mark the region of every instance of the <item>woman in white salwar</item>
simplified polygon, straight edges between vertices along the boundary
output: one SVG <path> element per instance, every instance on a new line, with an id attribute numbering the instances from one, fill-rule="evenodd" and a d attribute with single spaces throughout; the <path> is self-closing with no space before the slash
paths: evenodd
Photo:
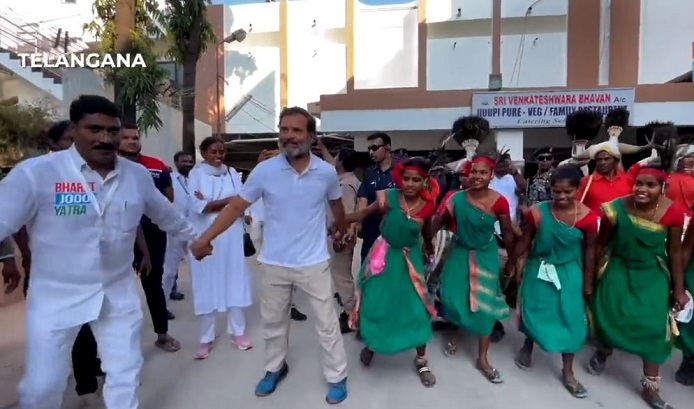
<path id="1" fill-rule="evenodd" d="M 217 238 L 213 244 L 219 251 L 202 261 L 198 261 L 190 256 L 190 263 L 194 310 L 199 322 L 200 344 L 195 355 L 195 359 L 206 359 L 213 347 L 216 336 L 215 330 L 216 313 L 227 312 L 227 330 L 231 336 L 231 343 L 242 350 L 249 350 L 253 346 L 245 335 L 245 317 L 244 308 L 252 305 L 252 294 L 250 270 L 244 255 L 244 231 L 243 220 L 238 220 L 231 228 Z M 189 175 L 189 190 L 193 193 L 190 197 L 189 206 L 190 221 L 195 227 L 198 234 L 204 232 L 212 223 L 220 210 L 241 190 L 242 184 L 239 174 L 232 168 L 223 164 L 226 153 L 224 142 L 217 138 L 209 137 L 202 141 L 200 148 L 204 161 L 193 168 Z"/>

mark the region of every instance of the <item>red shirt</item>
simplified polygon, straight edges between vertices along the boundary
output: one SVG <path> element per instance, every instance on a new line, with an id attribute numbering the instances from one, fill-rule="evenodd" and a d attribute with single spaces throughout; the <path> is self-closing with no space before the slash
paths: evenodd
<path id="1" fill-rule="evenodd" d="M 138 162 L 147 168 L 152 176 L 155 185 L 162 194 L 165 194 L 165 189 L 172 186 L 172 182 L 169 170 L 166 164 L 160 160 L 154 157 L 143 155 L 139 155 Z"/>
<path id="2" fill-rule="evenodd" d="M 671 175 L 668 180 L 668 186 L 666 192 L 666 196 L 684 210 L 688 215 L 692 215 L 692 207 L 694 204 L 694 177 L 686 173 L 676 172 Z"/>
<path id="3" fill-rule="evenodd" d="M 596 172 L 583 178 L 576 197 L 579 199 L 583 198 L 582 202 L 593 211 L 600 213 L 602 204 L 603 204 L 632 193 L 636 175 L 641 167 L 641 164 L 635 164 L 626 172 L 618 170 L 613 178 L 609 178 Z M 584 198 L 584 192 L 587 187 L 587 191 Z"/>

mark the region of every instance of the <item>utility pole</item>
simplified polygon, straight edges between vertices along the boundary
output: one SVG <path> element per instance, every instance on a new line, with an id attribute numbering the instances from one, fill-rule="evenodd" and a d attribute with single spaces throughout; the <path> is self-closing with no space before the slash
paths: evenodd
<path id="1" fill-rule="evenodd" d="M 114 47 L 114 52 L 125 54 L 133 52 L 132 32 L 136 30 L 136 18 L 137 0 L 115 0 L 115 15 L 116 37 Z M 122 121 L 135 124 L 137 119 L 137 112 L 135 104 L 123 102 L 121 107 L 122 111 Z M 121 81 L 115 81 L 114 86 L 114 93 L 116 98 L 118 98 L 123 88 Z"/>

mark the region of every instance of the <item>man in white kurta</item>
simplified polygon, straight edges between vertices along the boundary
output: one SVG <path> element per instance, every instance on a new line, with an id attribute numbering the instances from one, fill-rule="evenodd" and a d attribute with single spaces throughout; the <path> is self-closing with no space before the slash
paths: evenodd
<path id="1" fill-rule="evenodd" d="M 163 271 L 162 285 L 167 302 L 167 310 L 168 308 L 168 300 L 173 299 L 183 299 L 183 295 L 176 290 L 176 284 L 179 270 L 185 256 L 187 245 L 188 244 L 168 234 Z M 190 195 L 188 187 L 188 175 L 194 164 L 192 155 L 182 151 L 174 154 L 174 161 L 177 168 L 177 172 L 172 172 L 171 176 L 174 193 L 174 206 L 186 217 L 188 217 L 188 202 Z"/>
<path id="2" fill-rule="evenodd" d="M 140 342 L 142 321 L 142 310 L 136 275 L 133 269 L 133 248 L 138 224 L 144 213 L 168 232 L 193 237 L 192 227 L 156 189 L 147 170 L 140 165 L 116 158 L 115 150 L 120 130 L 117 108 L 107 99 L 97 96 L 82 96 L 70 106 L 70 115 L 75 144 L 68 150 L 21 162 L 0 184 L 0 239 L 4 239 L 26 224 L 31 239 L 32 267 L 31 290 L 27 296 L 26 329 L 27 348 L 24 376 L 19 386 L 19 404 L 22 409 L 60 409 L 70 369 L 70 351 L 82 324 L 89 323 L 97 341 L 104 371 L 108 373 L 104 389 L 104 398 L 107 409 L 134 409 L 138 407 L 137 389 L 143 361 Z"/>

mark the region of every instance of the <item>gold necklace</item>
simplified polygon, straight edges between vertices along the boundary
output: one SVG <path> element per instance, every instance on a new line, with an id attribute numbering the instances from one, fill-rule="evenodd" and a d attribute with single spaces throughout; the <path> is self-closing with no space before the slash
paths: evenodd
<path id="1" fill-rule="evenodd" d="M 654 221 L 658 211 L 660 202 L 659 198 L 658 197 L 656 205 L 650 218 L 642 217 L 644 219 L 648 220 L 652 222 Z M 637 211 L 642 212 L 638 209 L 636 205 L 635 199 L 636 198 L 632 197 L 632 209 L 633 207 L 634 211 Z M 636 216 L 641 217 L 641 216 L 636 215 Z"/>
<path id="2" fill-rule="evenodd" d="M 405 199 L 403 194 L 402 199 L 402 201 L 406 209 L 406 216 L 408 220 L 412 220 L 411 212 L 413 209 L 417 209 L 422 199 L 421 198 L 417 198 L 417 200 L 414 205 L 415 206 L 410 207 Z"/>
<path id="3" fill-rule="evenodd" d="M 574 228 L 578 220 L 578 202 L 574 201 L 575 206 L 573 223 L 570 227 Z M 550 206 L 551 213 L 554 218 L 559 221 L 563 223 L 557 216 L 554 210 L 554 205 L 553 202 Z"/>

